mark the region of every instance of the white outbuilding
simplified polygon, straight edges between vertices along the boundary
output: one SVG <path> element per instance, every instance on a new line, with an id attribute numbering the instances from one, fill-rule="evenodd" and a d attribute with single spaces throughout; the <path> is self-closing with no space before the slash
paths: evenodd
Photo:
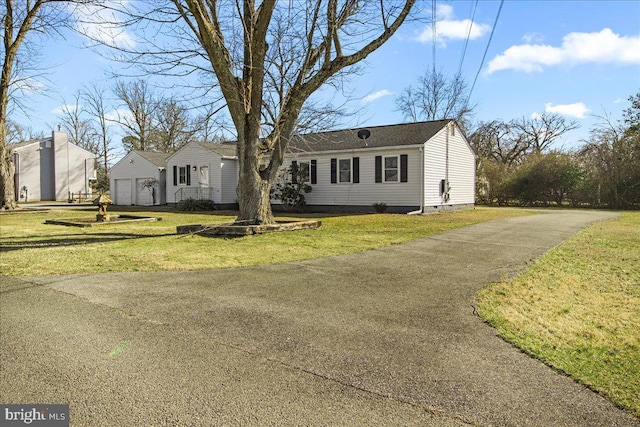
<path id="1" fill-rule="evenodd" d="M 149 206 L 166 204 L 166 161 L 170 154 L 150 151 L 131 151 L 110 169 L 110 186 L 111 198 L 115 205 L 130 205 Z"/>

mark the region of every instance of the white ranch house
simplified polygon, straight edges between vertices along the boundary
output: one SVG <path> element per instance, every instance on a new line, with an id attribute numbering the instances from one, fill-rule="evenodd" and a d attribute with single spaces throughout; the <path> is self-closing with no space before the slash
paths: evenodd
<path id="1" fill-rule="evenodd" d="M 294 167 L 309 170 L 312 191 L 304 196 L 309 209 L 318 211 L 335 210 L 370 211 L 373 203 L 385 203 L 391 212 L 429 211 L 472 207 L 475 202 L 475 156 L 463 133 L 454 121 L 450 120 L 434 121 L 354 129 L 303 135 L 295 138 L 290 145 L 287 159 Z"/>
<path id="2" fill-rule="evenodd" d="M 293 168 L 307 172 L 312 191 L 305 195 L 308 211 L 372 211 L 373 203 L 385 203 L 390 212 L 424 212 L 472 207 L 475 202 L 475 156 L 462 131 L 453 120 L 434 121 L 343 130 L 302 135 L 292 138 L 282 169 Z M 236 186 L 239 177 L 235 143 L 209 144 L 191 142 L 167 158 L 166 202 L 172 204 L 188 198 L 208 199 L 223 207 L 237 207 Z M 278 202 L 273 200 L 274 208 L 279 209 Z"/>

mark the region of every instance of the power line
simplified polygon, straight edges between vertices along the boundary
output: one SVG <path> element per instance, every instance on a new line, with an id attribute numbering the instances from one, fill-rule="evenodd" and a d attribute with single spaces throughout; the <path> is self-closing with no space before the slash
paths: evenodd
<path id="1" fill-rule="evenodd" d="M 461 73 L 464 60 L 469 40 L 470 40 L 470 36 L 474 22 L 476 10 L 477 10 L 478 0 L 476 0 L 475 3 L 474 3 L 468 30 L 463 48 L 461 55 L 458 71 L 458 75 L 462 74 Z"/>
<path id="2" fill-rule="evenodd" d="M 468 95 L 467 102 L 470 98 L 476 83 L 479 75 L 484 64 L 488 50 L 492 40 L 501 12 L 505 0 L 501 0 L 501 1 L 491 33 L 479 68 L 474 79 L 472 86 L 469 92 L 469 97 Z"/>
<path id="3" fill-rule="evenodd" d="M 437 20 L 436 15 L 436 0 L 432 0 L 432 57 L 433 69 L 433 73 L 435 76 L 436 68 L 436 40 L 437 36 L 436 25 Z"/>

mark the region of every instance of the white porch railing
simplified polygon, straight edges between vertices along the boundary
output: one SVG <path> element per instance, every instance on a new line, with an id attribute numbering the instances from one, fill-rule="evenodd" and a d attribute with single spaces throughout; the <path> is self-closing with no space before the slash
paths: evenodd
<path id="1" fill-rule="evenodd" d="M 174 201 L 176 204 L 183 200 L 189 199 L 200 200 L 214 200 L 214 188 L 208 187 L 182 187 L 177 190 L 174 194 Z"/>

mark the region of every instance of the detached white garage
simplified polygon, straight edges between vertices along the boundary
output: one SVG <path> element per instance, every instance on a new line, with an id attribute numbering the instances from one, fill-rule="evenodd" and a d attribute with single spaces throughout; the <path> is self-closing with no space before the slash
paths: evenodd
<path id="1" fill-rule="evenodd" d="M 166 153 L 143 151 L 132 151 L 112 167 L 110 171 L 110 181 L 111 197 L 115 205 L 133 205 L 146 206 L 166 204 L 166 160 L 170 154 Z"/>

